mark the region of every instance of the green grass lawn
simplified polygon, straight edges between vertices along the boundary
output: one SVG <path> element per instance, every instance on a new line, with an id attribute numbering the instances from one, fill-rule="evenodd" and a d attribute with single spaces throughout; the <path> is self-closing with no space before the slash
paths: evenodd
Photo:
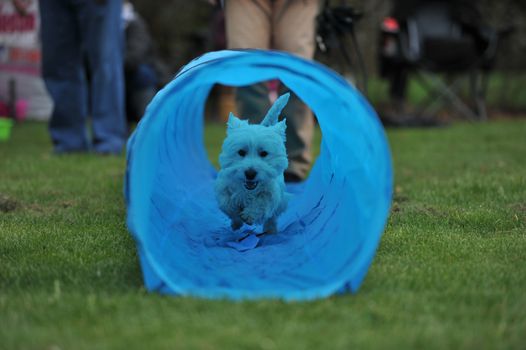
<path id="1" fill-rule="evenodd" d="M 201 300 L 187 297 L 169 297 L 146 293 L 143 286 L 134 243 L 126 230 L 122 186 L 125 157 L 100 157 L 92 155 L 52 156 L 45 125 L 36 123 L 16 125 L 11 141 L 0 145 L 0 349 L 236 349 L 380 349 L 524 349 L 526 345 L 526 119 L 477 124 L 456 124 L 449 128 L 422 130 L 414 129 L 390 130 L 388 134 L 393 154 L 396 178 L 396 191 L 390 219 L 376 256 L 362 287 L 356 295 L 337 296 L 313 302 L 286 303 L 279 301 L 238 302 Z M 211 125 L 207 128 L 206 142 L 211 157 L 216 158 L 224 132 L 223 126 Z"/>

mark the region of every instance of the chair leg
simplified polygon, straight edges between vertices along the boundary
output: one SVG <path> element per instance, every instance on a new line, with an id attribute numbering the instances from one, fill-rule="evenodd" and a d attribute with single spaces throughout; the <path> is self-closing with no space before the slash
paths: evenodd
<path id="1" fill-rule="evenodd" d="M 418 73 L 417 78 L 421 86 L 423 86 L 426 91 L 427 89 L 428 95 L 424 101 L 420 103 L 420 108 L 418 108 L 419 114 L 428 115 L 436 115 L 440 109 L 445 104 L 444 100 L 448 98 L 445 91 L 439 83 L 441 80 L 432 74 L 427 74 L 420 72 Z"/>
<path id="2" fill-rule="evenodd" d="M 487 85 L 487 75 L 482 72 L 478 70 L 475 70 L 470 73 L 470 84 L 471 94 L 475 102 L 475 106 L 477 114 L 478 120 L 487 120 L 487 113 L 485 100 L 485 96 Z"/>
<path id="3" fill-rule="evenodd" d="M 432 74 L 429 74 L 427 79 L 431 81 L 431 84 L 427 83 L 427 80 L 424 78 L 422 73 L 419 73 L 419 79 L 424 87 L 429 91 L 431 91 L 429 98 L 426 100 L 434 99 L 429 102 L 427 102 L 428 106 L 423 109 L 421 113 L 429 113 L 433 114 L 437 113 L 440 107 L 444 105 L 443 100 L 448 100 L 451 105 L 461 114 L 469 120 L 475 120 L 479 119 L 478 115 L 471 110 L 457 95 L 456 92 L 458 92 L 461 79 L 459 78 L 454 81 L 449 86 L 436 76 Z"/>

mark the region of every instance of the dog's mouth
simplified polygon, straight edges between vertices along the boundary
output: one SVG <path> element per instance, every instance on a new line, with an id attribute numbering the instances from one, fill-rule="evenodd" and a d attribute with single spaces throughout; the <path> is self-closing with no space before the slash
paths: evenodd
<path id="1" fill-rule="evenodd" d="M 245 180 L 245 181 L 244 185 L 247 190 L 254 190 L 257 186 L 258 185 L 258 181 L 250 180 Z"/>

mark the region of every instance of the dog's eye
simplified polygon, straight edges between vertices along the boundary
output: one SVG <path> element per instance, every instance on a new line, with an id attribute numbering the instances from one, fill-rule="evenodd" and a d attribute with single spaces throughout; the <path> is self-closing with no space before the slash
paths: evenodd
<path id="1" fill-rule="evenodd" d="M 268 152 L 266 151 L 260 151 L 259 154 L 259 156 L 263 158 L 267 156 L 268 154 Z"/>
<path id="2" fill-rule="evenodd" d="M 244 157 L 246 155 L 246 151 L 242 149 L 238 151 L 238 154 L 242 157 Z"/>

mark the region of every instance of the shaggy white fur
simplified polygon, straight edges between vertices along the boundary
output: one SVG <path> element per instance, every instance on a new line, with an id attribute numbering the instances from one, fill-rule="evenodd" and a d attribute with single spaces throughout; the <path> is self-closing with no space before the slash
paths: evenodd
<path id="1" fill-rule="evenodd" d="M 243 223 L 250 224 L 263 224 L 263 231 L 269 233 L 277 232 L 276 219 L 286 209 L 288 196 L 285 192 L 285 186 L 283 174 L 288 165 L 288 161 L 285 146 L 285 135 L 286 125 L 285 120 L 278 122 L 279 115 L 289 99 L 289 93 L 283 95 L 276 101 L 260 124 L 250 124 L 245 120 L 241 120 L 231 113 L 227 125 L 227 136 L 224 141 L 219 159 L 221 169 L 218 174 L 215 185 L 216 197 L 220 208 L 231 220 L 231 226 L 233 230 L 239 229 Z"/>

